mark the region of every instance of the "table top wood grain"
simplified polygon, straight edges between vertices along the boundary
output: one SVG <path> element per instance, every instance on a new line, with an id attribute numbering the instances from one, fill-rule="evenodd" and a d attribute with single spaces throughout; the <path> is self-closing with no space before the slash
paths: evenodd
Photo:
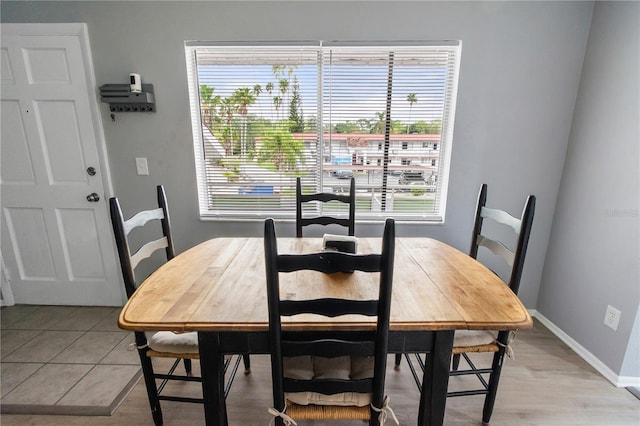
<path id="1" fill-rule="evenodd" d="M 180 332 L 189 331 L 267 331 L 268 325 L 263 238 L 214 238 L 189 249 L 158 269 L 143 282 L 121 311 L 118 323 L 121 329 L 144 331 L 164 330 Z M 495 274 L 471 257 L 444 243 L 430 238 L 396 238 L 396 244 L 390 329 L 403 331 L 469 329 L 508 330 L 532 328 L 532 320 L 522 302 Z M 287 298 L 341 297 L 348 298 L 376 298 L 378 274 L 361 272 L 329 274 L 305 271 L 280 274 L 281 294 Z M 292 330 L 360 330 L 373 328 L 376 323 L 364 317 L 348 316 L 328 319 L 313 315 L 299 315 L 289 319 L 282 327 Z M 278 238 L 278 253 L 308 253 L 322 250 L 322 238 Z M 358 238 L 358 253 L 380 252 L 381 238 Z"/>

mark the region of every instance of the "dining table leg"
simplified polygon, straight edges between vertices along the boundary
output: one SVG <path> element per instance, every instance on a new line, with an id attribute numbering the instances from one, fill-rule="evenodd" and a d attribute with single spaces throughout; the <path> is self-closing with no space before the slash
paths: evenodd
<path id="1" fill-rule="evenodd" d="M 198 332 L 198 336 L 200 360 L 204 406 L 205 422 L 207 426 L 227 426 L 228 424 L 224 391 L 224 356 L 220 351 L 220 337 L 219 333 L 211 332 Z"/>
<path id="2" fill-rule="evenodd" d="M 439 426 L 443 425 L 445 413 L 451 357 L 453 344 L 454 330 L 444 330 L 442 331 L 436 331 L 434 335 L 434 344 L 432 352 L 427 354 L 426 358 L 419 405 L 418 422 L 418 426 Z"/>

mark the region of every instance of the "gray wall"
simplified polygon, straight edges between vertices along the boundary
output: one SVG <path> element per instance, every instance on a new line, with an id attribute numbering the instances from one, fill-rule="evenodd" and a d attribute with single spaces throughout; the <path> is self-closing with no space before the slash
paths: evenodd
<path id="1" fill-rule="evenodd" d="M 589 39 L 567 154 L 538 302 L 537 310 L 583 346 L 611 369 L 622 376 L 640 377 L 640 351 L 638 317 L 640 294 L 640 236 L 639 215 L 640 175 L 639 171 L 640 149 L 639 105 L 640 83 L 640 2 L 603 2 L 596 4 Z M 607 305 L 612 305 L 622 312 L 617 333 L 604 326 L 603 319 Z"/>
<path id="2" fill-rule="evenodd" d="M 467 251 L 476 196 L 480 183 L 489 183 L 489 201 L 519 214 L 527 194 L 538 196 L 537 213 L 519 296 L 529 308 L 536 308 L 539 285 L 563 166 L 593 5 L 589 2 L 209 2 L 56 2 L 2 1 L 1 22 L 86 22 L 89 27 L 97 84 L 126 82 L 129 72 L 141 73 L 144 82 L 155 84 L 157 112 L 153 114 L 117 114 L 116 121 L 111 122 L 106 104 L 101 105 L 115 194 L 131 212 L 153 203 L 153 186 L 163 182 L 169 195 L 178 252 L 215 235 L 261 235 L 260 223 L 203 222 L 199 220 L 183 44 L 185 40 L 462 40 L 462 55 L 446 224 L 434 226 L 400 226 L 398 235 L 423 235 L 436 237 Z M 148 157 L 151 176 L 136 176 L 134 157 Z M 381 225 L 359 225 L 358 235 L 380 234 Z M 293 225 L 287 223 L 279 233 L 294 235 Z"/>

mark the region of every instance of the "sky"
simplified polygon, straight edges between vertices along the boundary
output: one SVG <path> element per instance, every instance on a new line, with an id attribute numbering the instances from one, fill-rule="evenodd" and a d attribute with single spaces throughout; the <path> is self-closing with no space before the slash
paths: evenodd
<path id="1" fill-rule="evenodd" d="M 387 98 L 387 85 L 389 70 L 387 65 L 326 65 L 323 70 L 323 88 L 325 121 L 340 122 L 365 118 L 375 120 L 377 114 L 385 111 Z M 391 119 L 404 122 L 430 121 L 441 117 L 444 103 L 446 80 L 446 68 L 442 66 L 394 66 L 393 71 L 392 110 Z M 276 118 L 276 111 L 273 105 L 272 96 L 280 95 L 278 81 L 274 75 L 272 65 L 199 65 L 198 70 L 199 84 L 215 87 L 214 95 L 224 97 L 229 96 L 235 89 L 243 87 L 253 88 L 257 84 L 261 85 L 262 91 L 256 103 L 249 108 L 249 113 L 271 119 Z M 316 116 L 318 111 L 318 65 L 298 65 L 288 79 L 292 82 L 297 79 L 305 119 Z M 280 111 L 280 118 L 288 117 L 288 106 L 281 106 Z M 411 104 L 406 100 L 409 93 L 415 93 L 417 102 Z M 274 86 L 271 96 L 266 92 L 265 88 L 270 81 Z M 288 77 L 286 71 L 281 79 Z"/>

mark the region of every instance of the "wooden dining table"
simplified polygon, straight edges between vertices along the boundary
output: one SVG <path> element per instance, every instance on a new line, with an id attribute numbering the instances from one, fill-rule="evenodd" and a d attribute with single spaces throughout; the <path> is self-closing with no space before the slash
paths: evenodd
<path id="1" fill-rule="evenodd" d="M 268 319 L 263 238 L 213 238 L 187 250 L 159 268 L 143 282 L 121 311 L 118 322 L 119 327 L 126 330 L 151 331 L 198 332 L 205 416 L 207 425 L 225 425 L 229 423 L 224 396 L 224 356 L 230 354 L 269 354 Z M 514 330 L 532 328 L 532 321 L 525 307 L 514 293 L 492 272 L 474 259 L 447 244 L 431 238 L 396 238 L 389 344 L 389 353 L 427 353 L 418 412 L 418 425 L 442 425 L 444 420 L 451 354 L 455 330 Z M 316 290 L 337 298 L 353 297 L 358 298 L 376 297 L 377 285 L 372 285 L 372 274 L 359 272 L 330 274 L 306 271 L 281 274 L 281 295 L 288 298 L 307 298 Z M 346 316 L 329 319 L 313 315 L 291 317 L 283 326 L 285 330 L 305 332 L 344 332 L 374 329 L 376 323 L 362 317 Z M 322 238 L 278 238 L 278 253 L 308 253 L 322 250 Z M 358 238 L 357 253 L 375 253 L 381 250 L 381 238 Z"/>

